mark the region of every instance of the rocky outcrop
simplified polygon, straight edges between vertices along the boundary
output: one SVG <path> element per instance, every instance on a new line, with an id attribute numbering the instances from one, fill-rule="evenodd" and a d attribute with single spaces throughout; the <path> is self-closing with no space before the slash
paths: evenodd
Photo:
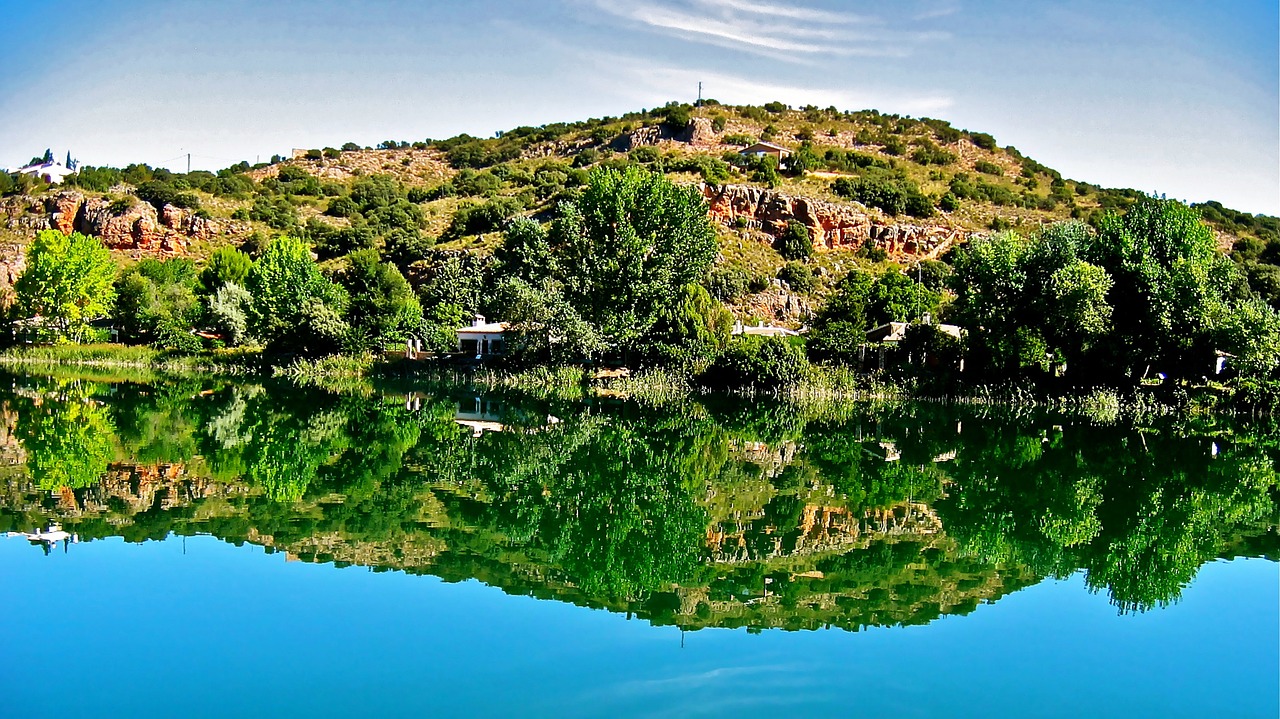
<path id="1" fill-rule="evenodd" d="M 710 119 L 698 117 L 691 120 L 688 126 L 678 139 L 696 147 L 702 147 L 717 146 L 720 142 Z"/>
<path id="2" fill-rule="evenodd" d="M 14 285 L 25 268 L 25 254 L 24 249 L 21 245 L 14 243 L 0 244 L 0 309 L 8 309 L 15 301 Z"/>
<path id="3" fill-rule="evenodd" d="M 672 141 L 703 148 L 719 146 L 719 139 L 711 120 L 704 118 L 693 118 L 683 130 L 676 131 L 666 125 L 654 125 L 644 126 L 619 136 L 613 143 L 614 150 L 629 151 L 642 146 L 655 146 L 665 141 Z"/>
<path id="4" fill-rule="evenodd" d="M 188 239 L 174 229 L 161 223 L 161 218 L 153 207 L 146 203 L 136 202 L 122 212 L 111 202 L 102 198 L 92 198 L 82 202 L 75 224 L 75 229 L 85 234 L 99 237 L 109 249 L 160 254 L 185 254 Z M 171 213 L 168 217 L 169 221 L 176 223 L 175 215 Z"/>
<path id="5" fill-rule="evenodd" d="M 0 227 L 31 237 L 38 231 L 55 229 L 66 234 L 77 232 L 100 238 L 109 249 L 130 253 L 135 256 L 152 255 L 183 255 L 192 240 L 208 240 L 220 235 L 238 237 L 246 235 L 251 231 L 250 223 L 215 219 L 167 204 L 158 212 L 149 204 L 130 198 L 124 201 L 98 197 L 87 197 L 79 191 L 66 190 L 43 197 L 14 197 L 0 202 Z M 0 246 L 0 305 L 8 284 L 5 277 L 21 270 L 21 248 L 15 252 Z"/>
<path id="6" fill-rule="evenodd" d="M 858 250 L 868 245 L 882 249 L 895 259 L 915 258 L 934 259 L 968 236 L 963 230 L 939 225 L 918 225 L 880 221 L 857 206 L 788 195 L 768 189 L 739 185 L 704 185 L 703 192 L 708 201 L 712 217 L 728 226 L 743 220 L 750 226 L 776 236 L 781 234 L 792 220 L 808 226 L 818 248 Z"/>

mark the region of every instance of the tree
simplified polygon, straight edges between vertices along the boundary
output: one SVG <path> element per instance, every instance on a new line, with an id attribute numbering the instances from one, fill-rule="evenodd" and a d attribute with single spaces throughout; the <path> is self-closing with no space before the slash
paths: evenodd
<path id="1" fill-rule="evenodd" d="M 248 331 L 252 300 L 251 295 L 241 286 L 233 282 L 227 282 L 218 288 L 209 298 L 208 314 L 209 322 L 213 329 L 222 333 L 230 345 L 241 345 L 254 341 Z"/>
<path id="2" fill-rule="evenodd" d="M 25 319 L 39 319 L 39 330 L 45 339 L 81 341 L 89 321 L 107 315 L 116 299 L 113 284 L 115 269 L 109 252 L 98 239 L 74 233 L 69 236 L 55 230 L 47 230 L 39 233 L 28 251 L 26 268 L 15 284 L 18 314 Z"/>
<path id="3" fill-rule="evenodd" d="M 495 304 L 503 309 L 503 315 L 509 325 L 504 337 L 508 357 L 517 364 L 532 365 L 549 362 L 562 364 L 592 359 L 604 349 L 604 344 L 594 327 L 582 318 L 564 298 L 559 285 L 553 280 L 548 279 L 536 286 L 519 277 L 508 277 L 498 284 Z"/>
<path id="4" fill-rule="evenodd" d="M 690 284 L 681 289 L 679 301 L 666 307 L 645 339 L 642 353 L 660 364 L 670 365 L 697 373 L 706 368 L 727 345 L 731 337 L 733 316 L 721 303 L 711 297 L 707 290 L 700 285 Z"/>
<path id="5" fill-rule="evenodd" d="M 594 170 L 583 193 L 575 203 L 563 205 L 552 230 L 552 244 L 561 251 L 560 272 L 567 300 L 584 319 L 593 324 L 611 349 L 630 347 L 653 326 L 661 312 L 679 297 L 681 287 L 701 279 L 714 259 L 718 248 L 715 232 L 708 216 L 705 201 L 695 189 L 678 187 L 661 175 L 630 166 L 623 171 L 608 168 Z"/>
<path id="6" fill-rule="evenodd" d="M 1101 220 L 1096 236 L 1086 249 L 1084 259 L 1105 269 L 1115 281 L 1107 295 L 1110 305 L 1124 310 L 1113 317 L 1114 331 L 1108 336 L 1103 363 L 1133 379 L 1152 369 L 1173 377 L 1201 376 L 1212 359 L 1217 332 L 1234 312 L 1232 294 L 1236 277 L 1235 265 L 1217 250 L 1215 236 L 1196 211 L 1176 201 L 1146 198 L 1134 205 L 1123 217 L 1108 215 Z"/>
<path id="7" fill-rule="evenodd" d="M 813 252 L 813 240 L 809 228 L 798 221 L 790 220 L 781 236 L 777 240 L 776 247 L 785 260 L 802 260 L 811 256 Z"/>
<path id="8" fill-rule="evenodd" d="M 265 342 L 268 349 L 275 352 L 285 351 L 312 354 L 331 352 L 339 347 L 347 327 L 341 318 L 348 300 L 342 288 L 322 276 L 306 244 L 295 238 L 284 236 L 271 240 L 247 277 L 246 288 L 253 298 L 249 316 L 249 332 Z"/>
<path id="9" fill-rule="evenodd" d="M 349 255 L 347 267 L 338 275 L 338 281 L 347 291 L 349 298 L 346 318 L 361 345 L 381 346 L 387 342 L 403 341 L 413 332 L 420 329 L 423 322 L 422 309 L 407 281 L 393 264 L 380 261 L 376 250 L 367 249 Z"/>
<path id="10" fill-rule="evenodd" d="M 199 341 L 191 332 L 201 313 L 200 302 L 195 292 L 197 281 L 194 263 L 184 258 L 173 258 L 162 262 L 148 257 L 123 273 L 117 283 L 116 321 L 124 340 L 148 343 L 167 349 L 192 350 L 199 348 Z"/>
<path id="11" fill-rule="evenodd" d="M 223 246 L 213 252 L 200 276 L 201 283 L 206 291 L 211 294 L 215 292 L 223 286 L 229 283 L 243 286 L 252 267 L 253 262 L 249 255 L 233 247 Z"/>

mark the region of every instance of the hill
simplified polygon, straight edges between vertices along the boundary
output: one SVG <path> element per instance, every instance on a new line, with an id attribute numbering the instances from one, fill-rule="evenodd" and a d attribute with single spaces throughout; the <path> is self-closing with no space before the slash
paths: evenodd
<path id="1" fill-rule="evenodd" d="M 1068 218 L 1094 222 L 1109 211 L 1122 211 L 1143 196 L 1139 191 L 1107 188 L 1067 178 L 987 134 L 958 129 L 941 120 L 814 108 L 728 106 L 709 101 L 702 107 L 675 104 L 622 116 L 519 128 L 485 139 L 463 135 L 443 140 L 385 141 L 375 149 L 355 145 L 301 150 L 256 167 L 243 163 L 218 172 L 174 173 L 137 164 L 122 169 L 85 167 L 63 189 L 0 176 L 0 239 L 7 243 L 5 267 L 12 276 L 21 265 L 20 248 L 39 229 L 54 227 L 97 235 L 125 261 L 151 255 L 188 255 L 198 260 L 225 243 L 255 248 L 272 235 L 288 233 L 307 239 L 322 260 L 335 261 L 357 248 L 376 247 L 414 278 L 413 265 L 447 253 L 486 254 L 496 245 L 502 224 L 519 214 L 546 220 L 558 202 L 574 197 L 592 167 L 637 163 L 703 189 L 721 236 L 717 271 L 731 283 L 746 283 L 746 291 L 721 293 L 740 317 L 798 320 L 851 265 L 938 258 L 973 234 L 1008 228 L 1027 230 Z M 1280 303 L 1280 221 L 1208 203 L 1197 207 L 1218 234 L 1220 249 L 1234 252 L 1254 288 L 1275 305 Z M 793 222 L 807 227 L 819 251 L 810 263 L 812 278 L 790 276 L 786 286 L 774 281 L 787 262 L 774 247 Z M 785 161 L 744 156 L 740 151 L 758 142 L 773 143 L 791 154 Z"/>

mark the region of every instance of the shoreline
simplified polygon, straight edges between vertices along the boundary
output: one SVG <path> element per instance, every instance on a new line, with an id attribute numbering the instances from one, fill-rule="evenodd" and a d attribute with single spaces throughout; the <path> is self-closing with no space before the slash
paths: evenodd
<path id="1" fill-rule="evenodd" d="M 514 392 L 536 398 L 578 401 L 590 398 L 613 398 L 659 405 L 715 395 L 743 399 L 767 398 L 797 403 L 893 402 L 1053 410 L 1111 421 L 1125 415 L 1168 415 L 1177 413 L 1195 415 L 1267 416 L 1275 412 L 1236 408 L 1217 388 L 1206 386 L 1181 391 L 1181 404 L 1170 403 L 1139 387 L 1127 394 L 1112 388 L 1096 388 L 1077 394 L 1053 395 L 1024 384 L 958 386 L 946 391 L 921 385 L 910 378 L 895 380 L 825 365 L 811 365 L 804 379 L 789 387 L 720 389 L 704 387 L 678 372 L 658 368 L 641 370 L 626 376 L 595 377 L 586 368 L 574 366 L 544 366 L 521 370 L 486 367 L 462 368 L 430 363 L 387 360 L 371 355 L 336 355 L 315 359 L 292 357 L 285 363 L 274 363 L 259 350 L 208 350 L 190 355 L 147 347 L 112 344 L 76 345 L 16 346 L 0 352 L 0 368 L 84 368 L 103 371 L 119 370 L 140 375 L 139 381 L 188 376 L 253 377 L 283 379 L 302 385 L 342 389 L 355 383 L 379 380 L 402 380 L 483 390 Z"/>

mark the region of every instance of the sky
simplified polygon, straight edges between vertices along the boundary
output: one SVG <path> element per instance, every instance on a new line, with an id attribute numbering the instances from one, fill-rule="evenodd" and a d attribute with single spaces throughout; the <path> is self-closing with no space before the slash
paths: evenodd
<path id="1" fill-rule="evenodd" d="M 1280 10 L 1275 0 L 1035 0 L 897 0 L 888 3 L 857 0 L 381 0 L 373 2 L 318 0 L 136 0 L 0 0 L 0 42 L 7 57 L 0 75 L 0 165 L 16 168 L 50 147 L 60 160 L 69 151 L 84 164 L 121 166 L 134 162 L 184 169 L 215 169 L 304 148 L 491 134 L 513 127 L 618 115 L 676 100 L 693 102 L 702 81 L 704 96 L 733 104 L 783 103 L 934 117 L 989 134 L 1071 178 L 1111 187 L 1128 187 L 1193 202 L 1216 200 L 1236 209 L 1280 216 Z"/>

